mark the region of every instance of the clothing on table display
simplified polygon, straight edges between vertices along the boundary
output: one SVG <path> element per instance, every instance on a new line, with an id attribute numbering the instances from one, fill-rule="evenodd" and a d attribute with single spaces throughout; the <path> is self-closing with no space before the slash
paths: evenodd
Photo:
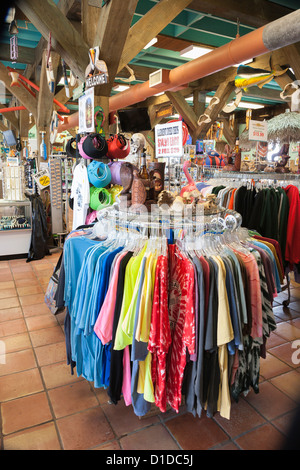
<path id="1" fill-rule="evenodd" d="M 238 400 L 240 394 L 259 390 L 260 358 L 265 357 L 266 340 L 276 327 L 272 307 L 273 300 L 280 291 L 280 281 L 282 277 L 282 258 L 278 241 L 258 235 L 252 236 L 242 243 L 233 242 L 217 248 L 215 252 L 183 250 L 178 244 L 165 243 L 165 248 L 148 238 L 134 248 L 126 247 L 118 238 L 102 241 L 92 238 L 91 229 L 72 231 L 66 240 L 59 282 L 59 299 L 67 309 L 65 326 L 67 362 L 77 374 L 94 383 L 94 387 L 105 387 L 111 403 L 116 405 L 123 398 L 126 406 L 132 405 L 135 415 L 144 416 L 154 404 L 164 413 L 169 406 L 178 413 L 184 397 L 188 411 L 200 417 L 203 409 L 210 418 L 218 411 L 223 418 L 230 419 L 231 399 Z"/>

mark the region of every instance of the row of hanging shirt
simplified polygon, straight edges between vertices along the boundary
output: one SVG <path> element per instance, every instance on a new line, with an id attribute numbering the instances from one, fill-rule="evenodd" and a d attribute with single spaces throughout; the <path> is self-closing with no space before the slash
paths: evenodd
<path id="1" fill-rule="evenodd" d="M 233 174 L 229 183 L 228 179 L 222 177 L 209 180 L 199 184 L 199 190 L 204 194 L 212 193 L 217 195 L 220 204 L 226 208 L 233 209 L 242 215 L 242 227 L 255 230 L 263 236 L 277 240 L 280 244 L 282 255 L 287 273 L 293 270 L 296 282 L 300 282 L 300 241 L 299 237 L 300 225 L 300 206 L 299 181 L 292 179 L 289 180 L 287 174 L 283 180 L 277 179 L 265 179 L 254 181 L 249 174 L 248 179 L 243 178 L 235 179 Z"/>
<path id="2" fill-rule="evenodd" d="M 105 242 L 94 238 L 94 229 L 84 228 L 71 232 L 65 243 L 59 285 L 66 309 L 65 330 L 68 362 L 77 373 L 98 387 L 106 387 L 110 402 L 117 404 L 123 396 L 126 405 L 132 405 L 136 415 L 144 416 L 154 403 L 163 413 L 171 406 L 177 413 L 184 397 L 188 411 L 199 416 L 204 408 L 209 418 L 217 411 L 226 418 L 230 418 L 231 396 L 237 401 L 241 392 L 247 393 L 252 387 L 258 393 L 260 357 L 265 357 L 265 341 L 276 327 L 272 310 L 273 299 L 280 290 L 280 277 L 282 273 L 279 261 L 264 240 L 246 237 L 240 239 L 236 233 L 186 237 L 183 242 L 169 244 L 165 237 L 144 237 L 131 232 L 111 231 Z"/>

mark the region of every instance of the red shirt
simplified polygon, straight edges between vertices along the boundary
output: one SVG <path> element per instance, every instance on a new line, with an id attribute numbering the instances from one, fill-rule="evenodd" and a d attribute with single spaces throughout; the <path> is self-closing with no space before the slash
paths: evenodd
<path id="1" fill-rule="evenodd" d="M 291 264 L 298 264 L 300 261 L 300 239 L 299 235 L 300 231 L 300 202 L 299 191 L 297 187 L 293 185 L 289 185 L 285 188 L 284 188 L 289 200 L 289 212 L 287 228 L 287 237 L 286 244 L 285 259 Z"/>
<path id="2" fill-rule="evenodd" d="M 158 257 L 156 268 L 156 275 L 155 279 L 153 297 L 151 319 L 150 333 L 148 345 L 148 350 L 152 353 L 151 372 L 154 390 L 155 404 L 159 407 L 162 412 L 166 412 L 166 358 L 171 342 L 171 333 L 168 312 L 168 258 L 162 255 Z"/>
<path id="3" fill-rule="evenodd" d="M 186 351 L 188 350 L 191 355 L 195 353 L 195 303 L 194 280 L 194 269 L 192 263 L 180 253 L 179 249 L 174 245 L 169 245 L 169 316 L 172 340 L 168 356 L 167 379 L 167 401 L 177 413 L 181 402 L 181 392 L 182 384 L 186 362 Z"/>

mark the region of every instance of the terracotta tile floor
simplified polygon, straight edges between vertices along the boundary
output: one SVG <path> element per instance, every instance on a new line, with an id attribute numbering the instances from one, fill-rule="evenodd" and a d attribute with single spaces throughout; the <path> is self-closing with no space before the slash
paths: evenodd
<path id="1" fill-rule="evenodd" d="M 70 373 L 70 368 L 66 364 L 65 346 L 63 329 L 64 311 L 53 317 L 44 303 L 44 294 L 54 267 L 60 254 L 55 253 L 41 260 L 28 263 L 24 260 L 0 261 L 0 352 L 0 450 L 85 450 L 89 449 L 106 450 L 231 450 L 280 449 L 298 404 L 300 393 L 300 341 L 297 346 L 299 354 L 293 341 L 300 340 L 300 286 L 292 282 L 290 307 L 283 307 L 282 302 L 288 297 L 286 292 L 281 293 L 274 304 L 274 311 L 278 329 L 271 336 L 267 344 L 267 358 L 261 361 L 260 392 L 256 395 L 252 390 L 246 397 L 242 396 L 238 403 L 232 403 L 231 420 L 226 420 L 217 414 L 210 420 L 204 412 L 200 420 L 187 413 L 183 404 L 178 415 L 170 409 L 165 415 L 155 410 L 148 416 L 140 419 L 135 416 L 131 407 L 126 407 L 122 401 L 117 406 L 109 405 L 105 389 L 94 389 L 93 384 Z"/>

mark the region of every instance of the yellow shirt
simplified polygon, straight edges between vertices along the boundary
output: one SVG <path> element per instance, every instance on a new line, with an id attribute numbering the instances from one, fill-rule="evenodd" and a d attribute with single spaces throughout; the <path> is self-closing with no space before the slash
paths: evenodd
<path id="1" fill-rule="evenodd" d="M 149 338 L 151 322 L 152 305 L 154 288 L 156 266 L 157 262 L 157 258 L 151 253 L 146 262 L 145 269 L 145 274 L 143 287 L 141 295 L 141 300 L 139 308 L 139 313 L 136 331 L 135 339 L 138 341 L 148 342 Z"/>
<path id="2" fill-rule="evenodd" d="M 115 338 L 114 349 L 119 350 L 124 349 L 127 345 L 132 344 L 132 340 L 134 327 L 134 317 L 138 292 L 140 276 L 141 276 L 141 265 L 147 246 L 147 242 L 143 248 L 137 256 L 133 256 L 129 261 L 126 267 L 124 285 L 124 292 L 120 315 Z"/>
<path id="3" fill-rule="evenodd" d="M 234 339 L 234 334 L 231 319 L 226 287 L 226 269 L 224 263 L 221 258 L 218 256 L 213 258 L 219 266 L 218 275 L 218 310 L 217 333 L 218 354 L 220 373 L 220 380 L 218 402 L 218 410 L 221 416 L 230 420 L 231 403 L 228 376 L 228 353 L 227 344 Z"/>

